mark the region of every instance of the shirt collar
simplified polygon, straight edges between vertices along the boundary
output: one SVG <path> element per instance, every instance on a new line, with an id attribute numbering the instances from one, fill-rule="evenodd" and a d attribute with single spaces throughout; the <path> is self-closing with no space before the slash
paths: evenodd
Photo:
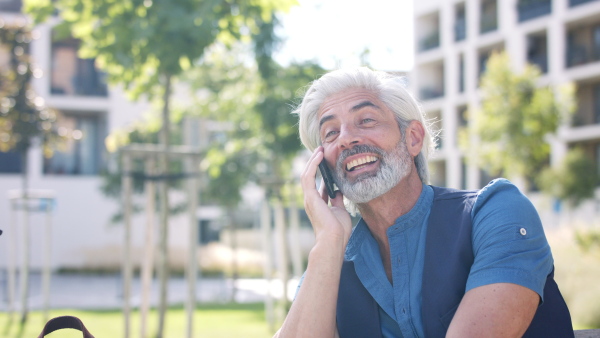
<path id="1" fill-rule="evenodd" d="M 387 233 L 389 237 L 406 230 L 414 226 L 421 226 L 423 223 L 423 219 L 429 212 L 433 199 L 433 189 L 429 186 L 424 184 L 420 195 L 416 203 L 409 212 L 397 218 L 394 224 L 388 228 Z M 355 227 L 352 233 L 347 246 L 345 256 L 346 260 L 353 260 L 362 245 L 367 238 L 373 238 L 365 221 L 361 218 Z"/>

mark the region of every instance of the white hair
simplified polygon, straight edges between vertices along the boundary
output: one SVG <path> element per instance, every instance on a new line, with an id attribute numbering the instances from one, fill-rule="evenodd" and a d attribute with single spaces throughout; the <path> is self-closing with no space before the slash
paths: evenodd
<path id="1" fill-rule="evenodd" d="M 374 94 L 394 113 L 403 138 L 407 126 L 414 120 L 418 121 L 423 125 L 425 132 L 422 149 L 414 160 L 419 177 L 423 183 L 429 184 L 428 158 L 434 147 L 434 140 L 429 126 L 425 121 L 422 110 L 415 98 L 410 94 L 406 88 L 405 78 L 361 67 L 353 69 L 340 69 L 326 74 L 311 84 L 298 107 L 292 112 L 299 116 L 299 128 L 300 138 L 305 147 L 312 151 L 321 144 L 319 129 L 318 115 L 320 107 L 327 98 L 346 89 L 357 88 L 362 88 Z"/>

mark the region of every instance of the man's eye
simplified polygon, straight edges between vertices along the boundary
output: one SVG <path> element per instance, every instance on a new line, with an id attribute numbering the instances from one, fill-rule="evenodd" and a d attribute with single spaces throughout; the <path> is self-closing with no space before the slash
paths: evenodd
<path id="1" fill-rule="evenodd" d="M 326 140 L 329 139 L 338 133 L 337 131 L 330 131 L 325 134 L 325 138 Z"/>
<path id="2" fill-rule="evenodd" d="M 366 118 L 362 120 L 362 123 L 367 123 L 374 122 L 375 120 L 370 118 Z"/>

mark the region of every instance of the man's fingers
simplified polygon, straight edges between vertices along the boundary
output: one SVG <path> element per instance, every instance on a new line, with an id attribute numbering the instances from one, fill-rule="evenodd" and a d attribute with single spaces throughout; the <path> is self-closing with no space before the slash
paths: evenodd
<path id="1" fill-rule="evenodd" d="M 344 208 L 343 194 L 339 191 L 340 190 L 336 191 L 336 195 L 335 198 L 330 200 L 331 201 L 331 205 L 337 207 Z"/>

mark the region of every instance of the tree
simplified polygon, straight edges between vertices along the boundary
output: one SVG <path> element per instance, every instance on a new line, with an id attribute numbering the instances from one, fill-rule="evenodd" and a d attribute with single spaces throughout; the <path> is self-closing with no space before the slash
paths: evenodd
<path id="1" fill-rule="evenodd" d="M 263 187 L 275 210 L 275 222 L 280 245 L 278 256 L 282 262 L 280 270 L 281 277 L 284 282 L 284 294 L 287 295 L 288 266 L 287 259 L 287 230 L 283 218 L 283 205 L 295 203 L 294 199 L 297 194 L 289 193 L 286 197 L 283 191 L 292 191 L 285 186 L 293 185 L 292 162 L 302 148 L 299 140 L 296 117 L 290 114 L 297 92 L 325 71 L 315 63 L 292 64 L 286 67 L 277 64 L 267 57 L 258 60 L 257 64 L 251 64 L 243 57 L 244 53 L 226 55 L 218 54 L 207 56 L 203 65 L 188 74 L 193 90 L 204 89 L 203 95 L 195 95 L 198 101 L 194 106 L 198 107 L 200 114 L 212 120 L 228 121 L 233 126 L 225 137 L 226 143 L 209 149 L 203 165 L 212 177 L 208 189 L 213 197 L 221 200 L 224 205 L 238 204 L 237 201 L 222 193 L 224 187 L 230 185 L 232 189 L 239 192 L 240 187 L 231 186 L 235 182 L 244 183 L 253 182 Z M 281 303 L 282 312 L 288 309 L 287 299 L 285 295 Z M 245 176 L 245 180 L 237 181 L 231 176 Z M 224 77 L 223 69 L 231 70 Z M 211 191 L 211 186 L 218 188 Z"/>
<path id="2" fill-rule="evenodd" d="M 567 85 L 561 88 L 541 87 L 536 84 L 541 72 L 535 67 L 530 65 L 525 66 L 523 72 L 518 74 L 513 72 L 508 54 L 496 53 L 490 57 L 484 74 L 481 79 L 481 108 L 473 114 L 474 120 L 474 131 L 477 141 L 466 145 L 472 149 L 478 164 L 493 174 L 524 178 L 533 183 L 536 174 L 549 164 L 550 145 L 545 141 L 548 135 L 555 133 L 562 120 L 574 110 L 573 86 Z"/>
<path id="3" fill-rule="evenodd" d="M 44 22 L 57 9 L 62 22 L 60 26 L 82 41 L 79 54 L 83 57 L 94 57 L 108 75 L 109 83 L 122 83 L 135 99 L 143 94 L 151 98 L 162 97 L 162 109 L 161 146 L 169 148 L 171 95 L 174 79 L 200 61 L 206 49 L 217 41 L 229 46 L 236 41 L 268 36 L 263 30 L 274 28 L 269 23 L 272 19 L 275 11 L 288 9 L 294 0 L 282 1 L 258 0 L 254 1 L 236 0 L 130 0 L 122 1 L 100 0 L 25 0 L 24 5 L 26 12 L 33 16 L 35 23 Z M 159 259 L 161 268 L 159 272 L 161 284 L 160 293 L 158 337 L 162 337 L 167 303 L 166 286 L 168 276 L 167 255 L 168 225 L 168 203 L 167 185 L 163 182 L 160 186 L 160 238 Z M 165 153 L 159 162 L 159 172 L 165 174 L 168 169 L 168 157 Z"/>
<path id="4" fill-rule="evenodd" d="M 598 173 L 595 163 L 586 155 L 582 149 L 576 148 L 569 151 L 560 165 L 555 168 L 547 168 L 542 171 L 538 181 L 541 189 L 546 193 L 556 198 L 568 201 L 571 205 L 575 207 L 585 200 L 594 197 L 596 187 L 599 181 Z"/>
<path id="5" fill-rule="evenodd" d="M 23 250 L 25 254 L 21 271 L 21 316 L 20 321 L 22 325 L 26 323 L 28 311 L 27 301 L 29 282 L 29 247 L 28 186 L 27 155 L 35 140 L 40 140 L 45 155 L 49 157 L 52 153 L 52 146 L 60 139 L 54 128 L 56 114 L 45 106 L 44 100 L 35 93 L 31 87 L 31 80 L 34 75 L 40 76 L 39 71 L 32 68 L 29 52 L 29 46 L 32 39 L 30 28 L 24 25 L 12 26 L 5 26 L 0 20 L 0 43 L 8 49 L 9 55 L 9 66 L 0 72 L 0 151 L 5 152 L 13 150 L 20 154 L 21 162 L 22 190 L 22 200 L 25 216 L 23 227 L 23 233 L 25 246 Z"/>

